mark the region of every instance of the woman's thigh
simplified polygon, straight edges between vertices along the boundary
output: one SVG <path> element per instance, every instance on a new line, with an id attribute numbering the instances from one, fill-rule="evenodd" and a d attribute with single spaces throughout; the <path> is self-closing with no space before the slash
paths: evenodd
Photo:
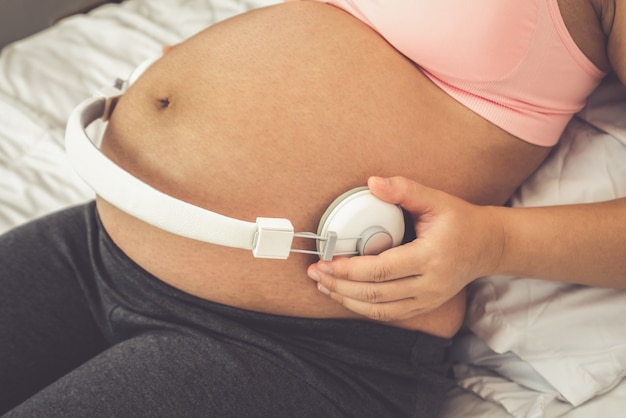
<path id="1" fill-rule="evenodd" d="M 99 355 L 56 382 L 9 413 L 7 417 L 32 417 L 45 410 L 47 416 L 134 417 L 207 417 L 328 416 L 341 416 L 337 408 L 303 379 L 257 354 L 226 342 L 175 333 L 143 334 L 120 343 Z"/>
<path id="2" fill-rule="evenodd" d="M 104 348 L 104 341 L 95 324 L 84 295 L 84 290 L 77 278 L 78 273 L 84 270 L 80 262 L 81 256 L 86 250 L 84 243 L 85 231 L 82 208 L 74 208 L 14 229 L 0 237 L 0 413 L 9 409 L 52 382 Z"/>

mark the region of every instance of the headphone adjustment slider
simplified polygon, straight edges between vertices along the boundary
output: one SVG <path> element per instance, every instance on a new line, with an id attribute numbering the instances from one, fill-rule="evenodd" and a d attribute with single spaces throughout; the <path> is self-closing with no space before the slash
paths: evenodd
<path id="1" fill-rule="evenodd" d="M 337 233 L 333 231 L 329 231 L 326 236 L 324 250 L 321 254 L 321 259 L 325 261 L 332 261 L 338 237 Z"/>
<path id="2" fill-rule="evenodd" d="M 104 100 L 104 106 L 101 118 L 104 121 L 108 121 L 118 101 L 122 94 L 121 90 L 115 87 L 109 86 L 105 86 L 97 91 L 94 96 L 98 97 L 102 97 Z"/>

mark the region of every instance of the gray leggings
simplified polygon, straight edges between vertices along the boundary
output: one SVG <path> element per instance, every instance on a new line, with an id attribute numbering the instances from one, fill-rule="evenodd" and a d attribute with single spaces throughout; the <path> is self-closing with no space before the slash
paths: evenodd
<path id="1" fill-rule="evenodd" d="M 450 382 L 447 378 L 446 349 L 450 341 L 423 334 L 362 321 L 304 319 L 261 314 L 206 301 L 177 290 L 156 279 L 125 256 L 101 228 L 93 202 L 48 216 L 0 236 L 0 415 L 11 417 L 395 417 L 407 416 L 435 418 Z"/>

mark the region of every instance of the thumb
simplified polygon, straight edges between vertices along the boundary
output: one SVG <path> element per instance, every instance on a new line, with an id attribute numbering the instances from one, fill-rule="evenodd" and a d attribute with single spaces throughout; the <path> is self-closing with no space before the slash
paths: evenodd
<path id="1" fill-rule="evenodd" d="M 396 176 L 387 178 L 377 177 L 370 177 L 368 181 L 368 186 L 375 196 L 384 201 L 391 203 L 398 204 L 407 211 L 415 213 L 424 213 L 430 211 L 436 204 L 438 196 L 441 192 L 401 176 Z"/>

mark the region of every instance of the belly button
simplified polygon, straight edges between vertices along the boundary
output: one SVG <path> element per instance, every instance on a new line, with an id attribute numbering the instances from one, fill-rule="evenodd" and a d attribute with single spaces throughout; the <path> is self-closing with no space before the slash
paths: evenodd
<path id="1" fill-rule="evenodd" d="M 157 105 L 159 110 L 163 110 L 168 108 L 170 104 L 170 99 L 166 97 L 167 98 L 163 98 L 157 99 Z"/>

